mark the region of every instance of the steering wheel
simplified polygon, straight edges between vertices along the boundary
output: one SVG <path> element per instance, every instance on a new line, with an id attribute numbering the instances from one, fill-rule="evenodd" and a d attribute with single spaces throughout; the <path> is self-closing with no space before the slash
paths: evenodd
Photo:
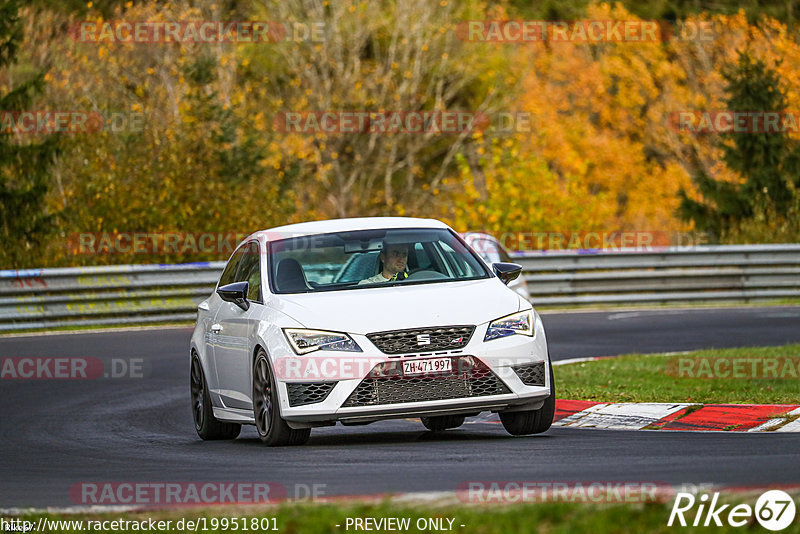
<path id="1" fill-rule="evenodd" d="M 409 281 L 412 280 L 417 280 L 421 281 L 425 280 L 446 279 L 449 277 L 444 274 L 437 271 L 429 270 L 421 270 L 410 274 L 405 280 Z"/>

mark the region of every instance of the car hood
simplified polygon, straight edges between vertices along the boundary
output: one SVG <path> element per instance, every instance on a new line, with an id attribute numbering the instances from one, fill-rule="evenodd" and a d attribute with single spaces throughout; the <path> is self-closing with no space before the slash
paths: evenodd
<path id="1" fill-rule="evenodd" d="M 338 291 L 273 296 L 269 305 L 293 318 L 308 328 L 330 330 L 360 334 L 380 331 L 432 326 L 461 325 L 477 325 L 520 310 L 520 297 L 496 278 L 483 280 L 370 288 Z"/>

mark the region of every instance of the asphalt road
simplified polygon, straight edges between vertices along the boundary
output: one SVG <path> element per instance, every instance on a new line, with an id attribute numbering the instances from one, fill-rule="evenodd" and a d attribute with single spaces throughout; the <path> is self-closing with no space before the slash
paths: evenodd
<path id="1" fill-rule="evenodd" d="M 75 483 L 105 481 L 165 482 L 210 481 L 277 482 L 285 486 L 290 497 L 316 484 L 321 495 L 358 495 L 389 492 L 453 491 L 467 481 L 632 481 L 685 484 L 761 485 L 771 483 L 800 483 L 800 437 L 793 434 L 757 434 L 638 432 L 554 428 L 542 436 L 510 438 L 500 425 L 483 416 L 443 435 L 428 434 L 417 420 L 385 421 L 362 427 L 332 427 L 315 429 L 306 447 L 268 448 L 261 445 L 252 427 L 245 427 L 240 438 L 232 442 L 201 442 L 194 432 L 188 401 L 188 329 L 156 330 L 0 338 L 0 357 L 39 356 L 94 357 L 107 364 L 111 358 L 143 358 L 143 378 L 82 380 L 0 380 L 0 508 L 27 506 L 68 506 L 76 504 L 68 492 Z M 771 345 L 800 341 L 800 306 L 682 311 L 551 314 L 543 316 L 553 359 L 638 352 L 682 351 L 696 348 Z"/>

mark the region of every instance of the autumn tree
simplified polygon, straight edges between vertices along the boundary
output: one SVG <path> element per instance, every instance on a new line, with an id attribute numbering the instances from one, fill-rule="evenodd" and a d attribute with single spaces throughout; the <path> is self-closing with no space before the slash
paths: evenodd
<path id="1" fill-rule="evenodd" d="M 448 112 L 461 110 L 488 116 L 502 107 L 499 88 L 514 78 L 507 73 L 504 51 L 461 42 L 453 29 L 463 19 L 485 17 L 474 2 L 433 2 L 429 0 L 316 2 L 301 0 L 262 0 L 259 15 L 302 25 L 320 24 L 324 31 L 324 41 L 290 39 L 271 49 L 254 49 L 253 63 L 262 73 L 271 93 L 278 96 L 285 111 L 305 113 L 332 112 Z M 471 143 L 471 129 L 446 134 L 432 129 L 422 132 L 401 131 L 387 134 L 378 127 L 356 133 L 286 132 L 286 138 L 303 136 L 311 141 L 308 154 L 301 160 L 301 176 L 308 178 L 298 182 L 298 206 L 316 217 L 340 217 L 360 215 L 429 214 L 447 202 L 448 194 L 457 191 L 447 178 L 456 174 L 456 158 Z"/>
<path id="2" fill-rule="evenodd" d="M 791 138 L 780 128 L 776 131 L 764 131 L 763 121 L 752 120 L 747 131 L 722 134 L 720 142 L 725 164 L 742 178 L 741 183 L 716 180 L 701 172 L 693 177 L 704 199 L 700 200 L 689 198 L 683 191 L 680 213 L 683 218 L 693 221 L 699 229 L 706 231 L 718 239 L 730 235 L 742 223 L 756 218 L 786 220 L 792 209 L 796 209 L 797 190 L 800 186 L 800 142 Z M 738 63 L 723 74 L 727 84 L 727 108 L 733 112 L 784 113 L 787 108 L 787 101 L 782 91 L 782 81 L 777 72 L 760 59 L 754 58 L 748 50 L 740 54 Z"/>
<path id="3" fill-rule="evenodd" d="M 22 26 L 19 15 L 20 4 L 19 0 L 5 0 L 0 3 L 0 88 L 0 113 L 3 118 L 0 129 L 0 268 L 17 268 L 35 263 L 41 256 L 41 247 L 47 235 L 51 233 L 53 216 L 43 205 L 48 191 L 49 171 L 57 146 L 52 138 L 42 140 L 23 137 L 15 128 L 17 113 L 28 110 L 36 95 L 42 91 L 44 74 L 40 73 L 27 77 L 13 70 L 22 39 Z"/>
<path id="4" fill-rule="evenodd" d="M 80 255 L 75 249 L 76 233 L 241 233 L 286 223 L 294 213 L 294 195 L 288 182 L 292 166 L 284 167 L 284 156 L 298 150 L 271 133 L 271 102 L 266 86 L 248 75 L 244 44 L 217 42 L 79 42 L 65 34 L 49 36 L 46 29 L 68 27 L 72 23 L 56 12 L 30 11 L 26 19 L 31 35 L 28 55 L 34 62 L 44 55 L 52 56 L 52 65 L 47 74 L 46 100 L 50 108 L 83 110 L 101 115 L 106 120 L 101 129 L 62 138 L 65 149 L 58 162 L 57 186 L 48 200 L 64 210 L 65 224 L 60 240 L 51 250 L 53 263 L 75 263 L 175 262 L 225 258 L 225 251 L 202 253 L 191 251 L 156 256 L 139 254 Z M 225 11 L 213 1 L 187 2 L 179 1 L 164 5 L 147 2 L 118 8 L 111 20 L 169 21 L 174 20 L 247 20 L 247 14 Z M 95 12 L 91 20 L 100 25 L 107 20 Z M 115 129 L 113 117 L 122 118 Z"/>

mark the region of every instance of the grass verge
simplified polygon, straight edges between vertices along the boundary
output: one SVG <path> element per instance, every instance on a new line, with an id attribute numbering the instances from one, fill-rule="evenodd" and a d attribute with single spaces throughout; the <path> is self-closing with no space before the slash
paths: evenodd
<path id="1" fill-rule="evenodd" d="M 626 355 L 595 361 L 556 366 L 554 372 L 559 398 L 611 402 L 683 402 L 729 404 L 795 404 L 799 402 L 800 374 L 800 344 L 791 344 L 786 346 L 704 350 L 678 355 Z M 775 374 L 771 370 L 771 361 L 775 366 Z M 751 378 L 755 374 L 766 378 Z"/>

